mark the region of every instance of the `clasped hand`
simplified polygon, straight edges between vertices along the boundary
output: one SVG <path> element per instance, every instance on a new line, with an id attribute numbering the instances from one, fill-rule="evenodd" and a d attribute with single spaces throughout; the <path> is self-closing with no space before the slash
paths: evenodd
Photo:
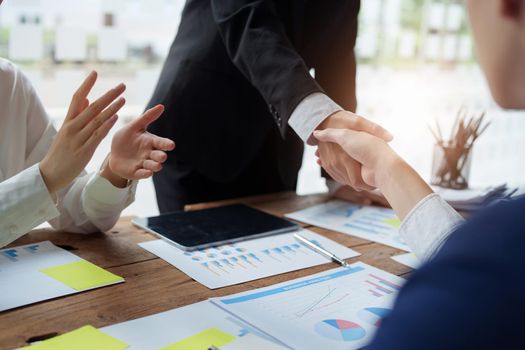
<path id="1" fill-rule="evenodd" d="M 382 127 L 366 119 L 346 111 L 340 111 L 327 118 L 314 133 L 314 137 L 319 141 L 316 154 L 319 158 L 318 162 L 334 180 L 351 187 L 358 191 L 367 190 L 373 190 L 377 185 L 377 171 L 379 160 L 392 153 L 387 143 L 393 139 L 392 135 Z"/>

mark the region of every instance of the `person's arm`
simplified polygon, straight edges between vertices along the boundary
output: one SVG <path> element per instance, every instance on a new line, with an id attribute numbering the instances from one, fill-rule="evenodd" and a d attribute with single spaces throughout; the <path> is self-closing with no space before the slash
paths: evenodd
<path id="1" fill-rule="evenodd" d="M 110 91 L 103 100 L 95 102 L 94 107 L 89 108 L 87 101 L 77 93 L 75 96 L 79 106 L 86 110 L 74 120 L 71 110 L 66 119 L 66 126 L 62 132 L 57 134 L 33 88 L 25 76 L 16 68 L 12 67 L 12 89 L 9 103 L 22 107 L 16 112 L 24 114 L 5 117 L 14 121 L 13 128 L 21 130 L 24 134 L 25 148 L 8 156 L 23 156 L 25 170 L 0 183 L 0 244 L 4 246 L 45 221 L 51 221 L 60 216 L 67 217 L 70 212 L 60 208 L 70 183 L 82 172 L 84 162 L 90 159 L 91 147 L 96 146 L 109 130 L 116 119 L 112 117 L 121 106 L 123 101 L 107 106 L 123 91 L 123 87 Z M 84 83 L 83 88 L 89 88 L 97 77 L 93 72 Z"/>
<path id="2" fill-rule="evenodd" d="M 343 111 L 334 103 L 327 100 L 323 90 L 310 74 L 307 66 L 286 35 L 284 26 L 273 1 L 263 0 L 211 0 L 213 17 L 232 62 L 246 78 L 260 93 L 266 102 L 270 112 L 284 137 L 291 116 L 295 109 L 304 110 L 318 109 L 311 114 L 297 113 L 291 121 L 293 129 L 306 141 L 311 140 L 310 135 L 315 128 L 348 128 L 370 132 L 388 141 L 392 138 L 386 130 L 350 112 Z M 321 151 L 329 161 L 326 165 L 326 171 L 336 180 L 348 181 L 356 187 L 368 188 L 350 167 L 347 171 L 337 171 L 344 164 L 353 163 L 339 148 L 328 144 L 322 144 Z M 305 100 L 308 96 L 313 103 Z"/>
<path id="3" fill-rule="evenodd" d="M 55 206 L 55 202 L 49 193 L 42 179 L 37 163 L 14 176 L 0 183 L 0 248 L 10 243 L 23 235 L 35 227 L 58 216 L 60 213 Z"/>
<path id="4" fill-rule="evenodd" d="M 75 94 L 63 126 L 57 133 L 51 124 L 39 99 L 26 78 L 19 74 L 18 86 L 24 89 L 18 93 L 24 104 L 29 106 L 26 117 L 18 120 L 27 120 L 25 170 L 0 184 L 0 229 L 6 233 L 0 234 L 0 245 L 7 244 L 43 222 L 49 221 L 55 229 L 74 232 L 95 232 L 108 229 L 116 222 L 122 209 L 134 199 L 135 181 L 128 186 L 128 180 L 136 180 L 148 177 L 162 168 L 161 164 L 167 157 L 164 151 L 173 149 L 175 143 L 145 132 L 146 125 L 158 118 L 163 111 L 163 106 L 156 106 L 118 132 L 113 139 L 112 152 L 98 175 L 85 175 L 83 169 L 100 142 L 107 134 L 118 118 L 115 113 L 124 105 L 124 100 L 120 99 L 112 103 L 124 90 L 123 84 L 111 90 L 92 104 L 86 98 L 96 80 L 96 74 L 92 72 Z"/>
<path id="5" fill-rule="evenodd" d="M 382 350 L 487 349 L 525 349 L 525 340 L 521 323 L 524 307 L 523 296 L 525 285 L 522 281 L 525 243 L 523 239 L 524 226 L 522 219 L 525 201 L 502 202 L 477 214 L 449 237 L 442 248 L 432 260 L 415 271 L 401 290 L 389 315 L 383 319 L 375 336 L 367 350 Z"/>
<path id="6" fill-rule="evenodd" d="M 90 177 L 80 177 L 68 189 L 63 198 L 61 209 L 68 215 L 62 215 L 54 220 L 60 228 L 74 232 L 88 232 L 105 231 L 113 227 L 119 218 L 121 211 L 133 202 L 138 180 L 147 178 L 162 169 L 162 164 L 167 158 L 166 151 L 172 150 L 175 146 L 174 141 L 145 132 L 147 126 L 160 117 L 164 110 L 164 106 L 158 105 L 148 110 L 140 117 L 127 124 L 114 135 L 111 146 L 111 151 L 101 168 L 100 172 Z"/>
<path id="7" fill-rule="evenodd" d="M 263 0 L 211 0 L 213 17 L 230 58 L 232 62 L 253 86 L 261 93 L 275 122 L 284 136 L 290 116 L 299 103 L 311 94 L 324 92 L 311 76 L 308 68 L 288 38 L 284 26 L 273 1 Z"/>
<path id="8" fill-rule="evenodd" d="M 379 188 L 398 216 L 403 221 L 400 232 L 408 245 L 421 259 L 426 260 L 432 257 L 441 246 L 445 239 L 462 220 L 461 216 L 443 200 L 433 192 L 426 182 L 398 155 L 382 140 L 368 133 L 339 129 L 328 129 L 314 132 L 315 137 L 321 141 L 334 143 L 341 147 L 351 158 L 359 164 L 358 170 L 367 185 L 373 188 Z M 322 156 L 319 163 L 323 165 Z"/>

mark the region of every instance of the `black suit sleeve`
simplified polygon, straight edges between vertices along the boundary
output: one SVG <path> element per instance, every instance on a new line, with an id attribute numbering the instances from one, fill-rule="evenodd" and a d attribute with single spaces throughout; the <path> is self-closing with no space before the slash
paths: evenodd
<path id="1" fill-rule="evenodd" d="M 323 91 L 316 81 L 312 78 L 306 65 L 287 37 L 283 24 L 277 13 L 274 2 L 266 0 L 211 0 L 213 16 L 227 51 L 233 63 L 260 93 L 268 105 L 270 111 L 284 138 L 289 117 L 300 101 L 310 94 Z"/>

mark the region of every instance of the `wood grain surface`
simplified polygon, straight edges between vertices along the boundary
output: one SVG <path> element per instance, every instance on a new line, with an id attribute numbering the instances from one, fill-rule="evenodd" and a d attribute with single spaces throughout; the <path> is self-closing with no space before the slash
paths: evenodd
<path id="1" fill-rule="evenodd" d="M 330 263 L 215 290 L 211 290 L 195 281 L 174 267 L 139 247 L 137 243 L 155 239 L 152 235 L 132 225 L 130 217 L 123 217 L 114 228 L 106 233 L 88 234 L 73 234 L 46 229 L 33 231 L 9 245 L 15 246 L 48 240 L 108 270 L 125 278 L 125 283 L 46 301 L 0 313 L 0 349 L 10 349 L 27 345 L 28 340 L 60 334 L 87 324 L 97 327 L 101 327 L 153 314 L 215 297 L 267 286 L 292 279 L 302 277 L 336 267 L 336 264 Z M 405 278 L 410 273 L 411 269 L 392 260 L 390 256 L 403 253 L 403 251 L 355 237 L 303 224 L 302 226 L 336 241 L 359 252 L 360 256 L 349 260 L 349 262 L 361 261 Z M 298 196 L 290 192 L 186 206 L 185 210 L 194 210 L 236 203 L 244 203 L 278 216 L 324 202 L 329 199 L 325 194 L 305 196 Z"/>

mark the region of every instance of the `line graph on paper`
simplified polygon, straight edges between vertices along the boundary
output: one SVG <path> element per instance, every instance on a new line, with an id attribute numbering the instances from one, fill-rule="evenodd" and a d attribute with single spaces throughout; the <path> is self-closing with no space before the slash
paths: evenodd
<path id="1" fill-rule="evenodd" d="M 337 304 L 345 299 L 349 296 L 349 293 L 345 293 L 342 295 L 336 295 L 337 288 L 329 286 L 327 288 L 327 293 L 319 299 L 314 301 L 307 307 L 299 312 L 295 314 L 299 319 L 315 311 L 324 309 Z"/>

